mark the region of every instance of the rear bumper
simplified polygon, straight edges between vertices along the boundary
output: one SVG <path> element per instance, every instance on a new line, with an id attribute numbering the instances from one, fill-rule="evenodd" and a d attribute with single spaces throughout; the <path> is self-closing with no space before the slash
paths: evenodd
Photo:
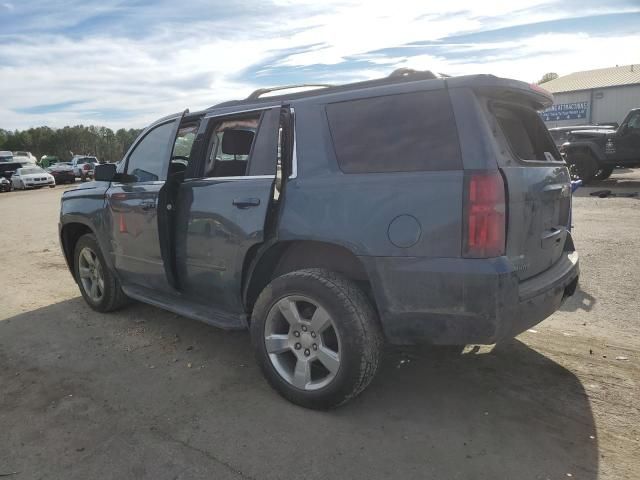
<path id="1" fill-rule="evenodd" d="M 521 283 L 510 263 L 505 257 L 490 259 L 473 259 L 451 258 L 442 259 L 395 257 L 360 257 L 368 272 L 384 332 L 390 343 L 399 344 L 428 343 L 446 345 L 475 344 L 491 344 L 515 336 L 548 317 L 558 309 L 566 297 L 574 293 L 579 278 L 579 261 L 577 252 L 564 252 L 563 257 L 550 269 Z"/>

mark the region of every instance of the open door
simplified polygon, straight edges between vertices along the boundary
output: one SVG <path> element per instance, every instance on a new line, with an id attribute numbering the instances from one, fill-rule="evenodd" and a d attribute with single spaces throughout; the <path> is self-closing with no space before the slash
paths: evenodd
<path id="1" fill-rule="evenodd" d="M 170 292 L 174 289 L 167 280 L 165 268 L 165 252 L 163 246 L 163 235 L 159 227 L 162 222 L 158 207 L 160 194 L 165 187 L 170 158 L 183 114 L 164 119 L 146 129 L 129 151 L 122 164 L 120 180 L 112 183 L 106 193 L 107 211 L 109 215 L 110 241 L 113 263 L 123 283 L 123 287 L 136 286 L 159 292 Z"/>
<path id="2" fill-rule="evenodd" d="M 183 182 L 191 161 L 196 161 L 197 155 L 192 159 L 193 147 L 200 122 L 200 117 L 190 118 L 186 109 L 175 126 L 173 138 L 174 139 L 167 168 L 166 179 L 158 194 L 158 209 L 157 218 L 159 237 L 159 244 L 166 280 L 173 289 L 179 290 L 180 286 L 177 279 L 176 256 L 175 250 L 176 224 L 175 206 L 179 192 L 180 184 Z"/>
<path id="3" fill-rule="evenodd" d="M 278 141 L 280 122 L 280 107 L 247 112 L 237 115 L 204 118 L 198 136 L 202 135 L 199 167 L 192 177 L 180 182 L 175 211 L 176 235 L 176 277 L 183 296 L 218 313 L 210 322 L 223 327 L 238 327 L 244 325 L 245 319 L 241 293 L 241 285 L 244 261 L 249 248 L 264 241 L 267 214 L 273 203 L 273 194 L 278 158 Z"/>

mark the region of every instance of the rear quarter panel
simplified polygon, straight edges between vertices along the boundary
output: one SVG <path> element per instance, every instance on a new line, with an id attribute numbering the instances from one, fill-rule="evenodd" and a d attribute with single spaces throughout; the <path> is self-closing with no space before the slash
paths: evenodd
<path id="1" fill-rule="evenodd" d="M 296 103 L 296 136 L 298 167 L 298 176 L 287 184 L 278 237 L 283 240 L 303 239 L 329 242 L 344 246 L 357 255 L 392 256 L 459 257 L 461 249 L 461 230 L 463 171 L 345 174 L 339 169 L 329 131 L 324 105 L 312 100 Z M 414 217 L 419 229 L 415 244 L 405 247 L 394 245 L 389 238 L 389 226 L 399 216 Z"/>

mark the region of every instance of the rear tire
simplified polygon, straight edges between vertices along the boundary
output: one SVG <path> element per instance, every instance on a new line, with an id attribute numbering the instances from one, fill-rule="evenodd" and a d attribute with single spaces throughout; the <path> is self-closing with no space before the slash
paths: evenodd
<path id="1" fill-rule="evenodd" d="M 317 409 L 329 409 L 345 403 L 363 391 L 374 377 L 378 367 L 383 343 L 383 338 L 375 310 L 365 295 L 354 282 L 332 271 L 321 269 L 306 269 L 292 272 L 276 278 L 259 295 L 252 314 L 251 337 L 257 360 L 269 384 L 286 399 L 303 407 Z"/>
<path id="2" fill-rule="evenodd" d="M 125 305 L 128 300 L 122 289 L 118 280 L 107 265 L 96 238 L 94 234 L 85 234 L 77 241 L 74 252 L 74 275 L 83 297 L 89 306 L 96 311 L 104 313 L 116 310 Z"/>
<path id="3" fill-rule="evenodd" d="M 599 169 L 597 173 L 594 176 L 594 180 L 605 180 L 609 178 L 613 172 L 614 168 L 615 167 L 604 167 L 600 169 Z"/>
<path id="4" fill-rule="evenodd" d="M 583 185 L 584 185 L 593 180 L 599 169 L 596 159 L 588 152 L 576 152 L 569 155 L 567 161 L 570 173 L 573 180 L 582 180 Z"/>

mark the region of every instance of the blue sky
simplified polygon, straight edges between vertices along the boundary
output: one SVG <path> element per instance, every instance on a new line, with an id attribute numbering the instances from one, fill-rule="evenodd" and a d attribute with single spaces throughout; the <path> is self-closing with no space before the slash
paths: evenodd
<path id="1" fill-rule="evenodd" d="M 534 82 L 548 71 L 563 73 L 640 62 L 640 3 L 636 0 L 540 0 L 500 1 L 426 0 L 411 2 L 328 0 L 319 1 L 245 0 L 241 2 L 145 0 L 0 0 L 0 128 L 11 129 L 42 125 L 97 124 L 113 127 L 140 127 L 165 114 L 189 108 L 194 111 L 224 100 L 243 97 L 257 87 L 304 82 L 340 83 L 384 76 L 400 66 L 451 74 L 489 73 Z"/>

